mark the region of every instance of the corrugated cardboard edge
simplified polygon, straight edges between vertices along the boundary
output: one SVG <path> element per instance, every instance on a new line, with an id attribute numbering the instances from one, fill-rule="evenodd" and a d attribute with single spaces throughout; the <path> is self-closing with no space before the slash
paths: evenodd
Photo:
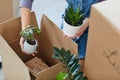
<path id="1" fill-rule="evenodd" d="M 10 19 L 5 21 L 1 23 L 0 24 L 0 33 L 7 42 L 8 44 L 13 42 L 19 39 L 20 39 L 21 23 L 21 17 L 17 17 L 17 18 Z M 33 25 L 37 26 L 37 21 L 36 21 L 34 12 L 32 12 L 31 15 L 31 25 Z M 13 31 L 13 29 L 14 29 L 14 30 Z"/>
<path id="2" fill-rule="evenodd" d="M 18 56 L 16 54 L 13 50 L 8 44 L 2 36 L 0 34 L 0 52 L 2 56 L 3 68 L 5 75 L 5 80 L 30 80 L 29 72 L 28 69 Z"/>
<path id="3" fill-rule="evenodd" d="M 62 30 L 59 29 L 47 16 L 43 14 L 41 22 L 41 31 L 44 29 L 44 32 L 40 32 L 42 33 L 40 34 L 45 34 L 50 35 L 48 36 L 47 36 L 50 40 L 52 45 L 56 47 L 61 48 L 63 47 L 67 50 L 71 49 L 70 50 L 71 52 L 77 55 L 78 55 L 78 46 L 72 39 L 62 36 L 64 35 L 62 31 Z M 53 29 L 55 30 L 50 30 Z M 51 35 L 48 34 L 53 34 Z"/>
<path id="4" fill-rule="evenodd" d="M 40 72 L 39 75 L 36 80 L 55 80 L 58 73 L 62 71 L 65 71 L 65 68 L 63 68 L 63 64 L 61 63 L 59 63 L 51 67 Z"/>
<path id="5" fill-rule="evenodd" d="M 20 39 L 20 35 L 19 33 L 21 29 L 21 17 L 17 17 L 17 18 L 7 20 L 1 23 L 0 24 L 0 36 L 1 34 L 0 41 L 0 52 L 2 56 L 3 62 L 2 60 L 4 75 L 5 73 L 5 80 L 30 80 L 30 77 L 28 69 L 21 59 L 15 54 L 21 54 L 21 57 L 23 57 L 21 53 L 22 52 L 18 53 L 15 53 L 15 52 L 10 45 L 16 41 L 18 41 Z M 34 12 L 32 12 L 31 15 L 32 19 L 31 17 L 31 24 L 33 24 L 37 26 L 37 22 L 35 18 Z M 17 50 L 19 47 L 19 51 L 20 50 L 20 46 L 18 47 L 17 45 Z M 20 44 L 16 44 L 18 45 Z"/>
<path id="6" fill-rule="evenodd" d="M 40 53 L 44 53 L 45 54 L 40 54 L 40 56 L 44 56 L 43 59 L 46 63 L 50 63 L 47 65 L 56 64 L 58 61 L 55 59 L 54 59 L 51 57 L 53 53 L 53 47 L 57 47 L 61 49 L 61 48 L 65 48 L 66 50 L 70 50 L 71 52 L 72 53 L 78 55 L 77 44 L 73 41 L 70 39 L 63 36 L 63 32 L 51 21 L 48 17 L 43 14 L 41 22 L 41 31 L 39 41 L 40 39 L 39 45 L 43 45 L 38 47 L 38 49 L 42 52 Z"/>
<path id="7" fill-rule="evenodd" d="M 95 30 L 101 30 L 96 28 L 96 27 L 100 27 L 100 26 L 96 26 L 96 22 L 98 20 L 100 21 L 102 17 L 103 21 L 101 21 L 100 23 L 104 23 L 102 24 L 103 25 L 103 24 L 107 24 L 107 26 L 104 26 L 105 27 L 109 26 L 110 27 L 110 30 L 109 31 L 112 29 L 113 32 L 115 30 L 116 32 L 113 33 L 113 34 L 116 34 L 116 36 L 120 37 L 118 36 L 120 32 L 119 31 L 119 29 L 117 29 L 117 26 L 115 24 L 113 24 L 113 22 L 111 22 L 111 20 L 109 20 L 109 18 L 106 18 L 106 16 L 104 15 L 104 12 L 100 11 L 98 8 L 101 6 L 102 7 L 103 5 L 101 5 L 102 4 L 106 5 L 107 2 L 109 2 L 109 4 L 111 4 L 112 5 L 112 3 L 110 3 L 112 0 L 110 1 L 109 0 L 101 3 L 99 3 L 92 6 L 92 10 L 91 13 L 92 13 L 91 17 L 94 17 L 94 19 L 91 18 L 91 21 L 90 21 L 89 35 L 88 35 L 87 53 L 86 53 L 86 59 L 85 59 L 85 70 L 84 71 L 88 77 L 89 80 L 100 80 L 104 78 L 104 80 L 108 80 L 109 76 L 106 76 L 107 74 L 105 74 L 106 73 L 106 71 L 109 72 L 108 69 L 107 70 L 104 68 L 105 70 L 103 71 L 103 70 L 102 70 L 103 72 L 99 72 L 100 71 L 100 68 L 94 66 L 94 65 L 98 65 L 99 64 L 100 65 L 101 64 L 101 66 L 106 66 L 101 64 L 101 60 L 100 63 L 97 64 L 97 62 L 96 63 L 94 63 L 94 65 L 91 65 L 92 61 L 94 62 L 95 60 L 98 60 L 98 58 L 97 57 L 94 57 L 94 55 L 93 54 L 96 49 L 96 47 L 94 46 L 94 49 L 92 49 L 93 46 L 92 46 L 92 42 L 94 44 L 94 38 L 96 37 L 94 36 L 96 33 L 95 33 Z M 99 32 L 99 36 L 98 36 L 98 33 L 97 33 L 97 37 L 99 37 L 100 35 L 101 34 L 101 36 L 104 36 L 104 34 L 102 34 L 102 30 L 101 33 Z M 116 79 L 117 80 L 117 77 L 114 76 L 113 78 L 111 78 L 111 80 L 113 80 Z M 104 76 L 101 77 L 101 75 L 98 74 L 103 74 Z M 97 15 L 100 17 L 100 18 L 97 18 Z M 107 5 L 107 7 L 110 7 Z M 103 8 L 105 8 L 104 6 Z M 110 34 L 109 36 L 111 36 Z M 98 46 L 100 46 L 100 44 Z M 103 45 L 102 43 L 101 45 Z M 111 72 L 111 74 L 113 73 Z M 96 73 L 98 73 L 97 75 Z M 96 38 L 99 39 L 99 38 Z M 94 69 L 97 69 L 97 70 Z M 98 6 L 100 6 L 98 7 Z M 96 14 L 98 14 L 96 15 Z M 103 63 L 105 63 L 103 62 Z M 102 68 L 103 69 L 103 67 Z M 99 70 L 97 71 L 97 70 Z M 114 77 L 116 77 L 114 78 Z M 116 1 L 115 1 L 116 2 Z M 104 9 L 103 9 L 104 10 Z M 100 20 L 99 19 L 100 19 Z M 103 26 L 102 26 L 103 27 Z M 94 31 L 93 30 L 94 30 Z M 93 32 L 92 31 L 93 31 Z M 97 31 L 96 31 L 97 32 Z M 101 39 L 100 39 L 101 40 Z M 107 42 L 108 43 L 108 42 Z M 105 45 L 105 44 L 104 45 Z M 104 46 L 103 46 L 104 47 Z M 91 57 L 91 58 L 90 58 Z M 89 59 L 88 58 L 89 58 Z M 111 71 L 111 70 L 110 71 Z M 104 71 L 105 71 L 105 72 Z M 117 75 L 116 75 L 117 76 Z M 110 79 L 109 80 L 110 80 Z"/>

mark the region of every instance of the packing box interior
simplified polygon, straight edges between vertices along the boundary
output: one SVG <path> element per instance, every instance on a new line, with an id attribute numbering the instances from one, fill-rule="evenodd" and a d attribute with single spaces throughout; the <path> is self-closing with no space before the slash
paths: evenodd
<path id="1" fill-rule="evenodd" d="M 24 63 L 27 65 L 27 66 L 31 75 L 31 79 L 34 80 L 36 79 L 39 74 L 40 71 L 41 73 L 41 71 L 46 69 L 50 67 L 40 58 L 36 57 L 34 57 L 34 58 Z"/>
<path id="2" fill-rule="evenodd" d="M 87 51 L 85 63 L 85 72 L 89 80 L 120 80 L 120 10 L 118 9 L 120 6 L 120 0 L 107 0 L 100 3 L 93 5 L 92 7 L 90 21 L 89 33 L 88 38 Z"/>
<path id="3" fill-rule="evenodd" d="M 20 17 L 6 21 L 0 24 L 0 53 L 2 54 L 2 58 L 3 68 L 5 76 L 5 80 L 30 80 L 33 78 L 31 77 L 30 77 L 28 68 L 25 63 L 30 61 L 32 59 L 36 57 L 42 59 L 48 67 L 41 71 L 37 74 L 36 80 L 55 80 L 56 74 L 64 69 L 61 63 L 55 59 L 52 58 L 53 51 L 53 47 L 64 48 L 67 50 L 69 49 L 71 52 L 77 55 L 77 47 L 76 43 L 75 43 L 70 39 L 64 37 L 62 31 L 52 22 L 44 15 L 43 16 L 41 22 L 41 31 L 40 35 L 34 37 L 38 40 L 38 46 L 37 50 L 38 52 L 35 57 L 28 55 L 27 55 L 23 53 L 22 52 L 19 45 L 19 41 L 20 37 L 19 33 L 21 29 L 21 19 Z M 37 24 L 36 19 L 34 13 L 32 13 L 31 24 L 37 26 Z"/>

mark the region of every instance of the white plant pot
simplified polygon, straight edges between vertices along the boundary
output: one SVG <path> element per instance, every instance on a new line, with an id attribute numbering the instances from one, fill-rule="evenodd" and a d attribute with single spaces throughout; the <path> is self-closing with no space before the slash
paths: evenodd
<path id="1" fill-rule="evenodd" d="M 23 51 L 26 53 L 31 54 L 35 52 L 37 48 L 38 44 L 37 39 L 36 41 L 35 39 L 36 43 L 35 45 L 31 45 L 26 41 L 24 42 L 24 46 Z"/>
<path id="2" fill-rule="evenodd" d="M 66 23 L 65 19 L 64 22 L 63 33 L 68 36 L 74 36 L 77 31 L 82 27 L 80 26 L 72 26 L 67 23 Z"/>

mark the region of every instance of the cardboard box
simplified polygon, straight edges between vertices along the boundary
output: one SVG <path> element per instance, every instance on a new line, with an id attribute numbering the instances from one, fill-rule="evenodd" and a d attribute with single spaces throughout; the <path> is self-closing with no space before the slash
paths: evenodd
<path id="1" fill-rule="evenodd" d="M 90 21 L 89 33 L 88 38 L 87 51 L 85 63 L 85 72 L 89 80 L 120 80 L 120 10 L 118 9 L 120 6 L 120 0 L 109 0 L 93 5 L 92 7 Z"/>
<path id="2" fill-rule="evenodd" d="M 17 17 L 19 12 L 19 4 L 20 0 L 0 0 L 0 23 L 5 21 L 9 19 Z"/>
<path id="3" fill-rule="evenodd" d="M 49 67 L 41 58 L 35 57 L 34 58 L 26 62 L 25 63 L 29 69 L 29 71 L 34 80 L 36 79 L 40 71 L 41 72 L 43 70 L 48 69 L 46 68 L 50 68 Z"/>
<path id="4" fill-rule="evenodd" d="M 0 14 L 0 22 L 2 22 L 8 19 L 13 18 L 14 14 L 13 16 L 13 5 L 12 0 L 0 0 L 0 11 L 1 9 Z"/>
<path id="5" fill-rule="evenodd" d="M 33 58 L 33 56 L 29 56 L 25 54 L 22 53 L 19 45 L 19 41 L 20 37 L 19 33 L 21 29 L 21 22 L 20 17 L 15 19 L 14 19 L 4 22 L 0 24 L 0 53 L 2 54 L 3 68 L 5 75 L 5 80 L 30 80 L 30 78 L 28 68 L 25 64 L 25 62 L 26 62 Z M 36 80 L 55 80 L 56 74 L 63 70 L 64 70 L 62 63 L 61 63 L 55 59 L 54 59 L 51 57 L 53 53 L 53 47 L 64 48 L 67 50 L 71 50 L 72 53 L 77 54 L 77 47 L 76 43 L 75 43 L 70 39 L 64 37 L 62 31 L 52 22 L 44 15 L 43 15 L 41 23 L 41 32 L 39 36 L 36 36 L 36 38 L 38 41 L 38 49 L 37 47 L 38 54 L 36 55 L 38 58 L 42 58 L 42 60 L 50 67 L 40 72 L 37 77 Z M 35 17 L 35 16 L 32 12 L 31 24 L 33 25 L 37 25 Z"/>

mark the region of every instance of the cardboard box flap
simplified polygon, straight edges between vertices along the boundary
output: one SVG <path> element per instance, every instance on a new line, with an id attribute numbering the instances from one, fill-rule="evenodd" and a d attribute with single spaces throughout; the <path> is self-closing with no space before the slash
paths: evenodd
<path id="1" fill-rule="evenodd" d="M 19 18 L 11 19 L 10 19 L 4 22 L 0 23 L 0 33 L 4 38 L 7 42 L 7 43 L 11 43 L 19 39 L 20 39 L 21 23 L 21 17 L 17 17 Z M 33 24 L 37 26 L 36 18 L 35 17 L 34 13 L 35 12 L 31 13 L 31 17 L 32 15 L 31 20 L 31 24 Z"/>
<path id="2" fill-rule="evenodd" d="M 0 23 L 6 20 L 14 17 L 14 14 L 13 11 L 14 13 L 13 8 L 13 0 L 8 0 L 10 1 L 5 0 L 1 0 L 0 3 L 0 11 L 1 9 L 0 16 Z"/>
<path id="3" fill-rule="evenodd" d="M 73 54 L 74 52 L 77 56 L 77 44 L 71 39 L 67 38 L 63 36 L 63 32 L 50 20 L 47 16 L 43 15 L 42 17 L 41 26 L 41 35 L 44 34 L 44 38 L 46 35 L 46 38 L 47 36 L 52 45 L 57 47 L 60 48 L 64 47 L 66 49 L 70 49 Z"/>
<path id="4" fill-rule="evenodd" d="M 29 72 L 28 69 L 23 62 L 22 62 L 20 58 L 18 58 L 18 57 L 11 47 L 8 45 L 4 38 L 0 35 L 0 52 L 2 55 L 3 68 L 5 76 L 5 80 L 30 80 Z"/>
<path id="5" fill-rule="evenodd" d="M 59 63 L 55 65 L 44 71 L 41 71 L 39 76 L 38 76 L 36 80 L 55 80 L 58 73 L 62 71 L 65 71 L 65 68 L 63 68 L 63 64 L 61 63 Z"/>
<path id="6" fill-rule="evenodd" d="M 120 8 L 119 4 L 120 0 L 114 0 L 116 1 L 110 0 L 109 1 L 107 0 L 96 4 L 92 6 L 95 10 L 100 10 L 98 12 L 105 18 L 107 22 L 110 22 L 108 23 L 114 26 L 113 28 L 117 30 L 115 31 L 118 31 L 120 33 L 119 29 L 120 31 L 120 20 L 119 16 L 120 14 L 120 10 L 117 9 L 119 6 Z M 104 7 L 103 8 L 103 6 L 104 6 Z M 114 6 L 114 7 L 113 8 L 113 6 Z M 113 23 L 114 23 L 114 24 L 113 25 Z"/>
<path id="7" fill-rule="evenodd" d="M 2 36 L 0 38 L 0 53 L 2 54 L 3 62 L 3 67 L 5 74 L 5 76 L 6 80 L 29 80 L 29 73 L 27 68 L 24 63 L 29 60 L 33 58 L 33 56 L 29 56 L 24 54 L 23 53 L 20 48 L 19 43 L 20 36 L 19 34 L 21 26 L 21 21 L 19 16 L 18 18 L 17 18 L 10 20 L 7 21 L 0 24 L 0 33 Z M 35 36 L 35 37 L 38 41 L 38 49 L 37 47 L 38 54 L 35 56 L 42 58 L 49 67 L 52 67 L 58 63 L 58 61 L 56 59 L 52 58 L 53 51 L 53 47 L 64 48 L 68 50 L 68 49 L 73 53 L 77 55 L 77 44 L 70 39 L 64 37 L 62 31 L 52 22 L 44 15 L 43 14 L 41 25 L 41 32 L 39 36 Z M 33 15 L 32 13 L 31 24 L 37 25 L 35 17 L 34 13 Z M 57 71 L 58 73 L 57 67 L 56 69 L 52 68 L 52 69 Z M 51 74 L 51 69 L 48 70 L 50 70 L 48 74 Z M 60 65 L 57 66 L 61 67 Z M 43 73 L 41 72 L 42 73 L 38 75 L 40 75 Z M 61 69 L 60 67 L 59 70 Z M 44 73 L 46 73 L 45 71 Z M 50 75 L 49 76 L 50 78 Z"/>
<path id="8" fill-rule="evenodd" d="M 40 54 L 41 58 L 43 55 L 43 58 L 47 63 L 51 63 L 48 65 L 52 65 L 57 63 L 57 60 L 52 58 L 53 51 L 53 47 L 64 48 L 67 50 L 69 50 L 73 53 L 77 55 L 78 54 L 77 51 L 77 44 L 73 41 L 72 40 L 67 38 L 63 36 L 63 32 L 51 21 L 44 15 L 42 16 L 41 25 L 41 31 L 39 39 L 39 47 L 38 49 L 40 50 L 42 54 Z"/>
<path id="9" fill-rule="evenodd" d="M 0 37 L 0 52 L 2 56 L 3 62 L 2 60 L 3 66 L 3 70 L 5 73 L 5 79 L 8 80 L 30 80 L 28 69 L 23 62 L 27 61 L 33 57 L 31 56 L 30 56 L 23 54 L 23 53 L 20 48 L 19 44 L 20 34 L 19 35 L 21 28 L 21 17 L 19 17 L 17 18 L 8 20 L 4 22 L 0 23 L 0 33 L 2 37 Z M 36 19 L 33 11 L 31 14 L 31 24 L 36 25 L 37 25 Z"/>
<path id="10" fill-rule="evenodd" d="M 120 34 L 119 25 L 120 23 L 118 23 L 120 18 L 120 15 L 118 15 L 119 11 L 117 8 L 120 7 L 119 2 L 120 4 L 120 0 L 109 0 L 93 5 L 91 10 L 90 23 L 88 39 L 87 46 L 87 51 L 85 61 L 85 72 L 89 80 L 120 80 L 120 46 Z M 118 13 L 116 13 L 117 11 Z"/>

